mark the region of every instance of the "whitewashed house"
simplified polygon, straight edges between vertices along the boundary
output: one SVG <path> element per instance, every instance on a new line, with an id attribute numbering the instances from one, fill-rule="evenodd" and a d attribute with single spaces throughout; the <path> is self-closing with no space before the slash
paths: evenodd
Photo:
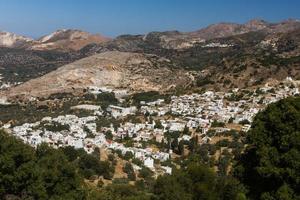
<path id="1" fill-rule="evenodd" d="M 147 157 L 144 161 L 144 165 L 149 168 L 152 169 L 154 168 L 154 159 L 150 158 L 152 157 Z"/>

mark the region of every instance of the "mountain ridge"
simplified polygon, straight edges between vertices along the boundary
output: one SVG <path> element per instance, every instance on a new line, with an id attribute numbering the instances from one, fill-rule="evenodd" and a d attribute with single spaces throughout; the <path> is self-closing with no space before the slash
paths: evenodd
<path id="1" fill-rule="evenodd" d="M 61 29 L 47 35 L 43 36 L 37 39 L 34 39 L 27 37 L 8 32 L 0 32 L 0 46 L 3 47 L 16 48 L 20 48 L 32 50 L 51 50 L 70 51 L 74 51 L 78 50 L 88 44 L 93 43 L 100 43 L 105 42 L 110 40 L 110 38 L 103 36 L 99 34 L 93 34 L 83 31 L 76 29 Z"/>
<path id="2" fill-rule="evenodd" d="M 190 87 L 191 90 L 195 89 L 210 88 L 218 90 L 229 90 L 237 87 L 241 88 L 254 87 L 265 84 L 270 80 L 282 80 L 289 76 L 300 80 L 300 22 L 296 20 L 288 20 L 278 23 L 269 23 L 262 20 L 252 20 L 241 26 L 247 27 L 248 32 L 238 27 L 242 25 L 226 23 L 225 26 L 234 28 L 224 28 L 224 32 L 217 31 L 212 39 L 202 39 L 178 31 L 158 32 L 151 32 L 145 35 L 124 35 L 100 44 L 90 43 L 79 50 L 60 55 L 54 51 L 40 51 L 26 50 L 26 55 L 14 56 L 21 54 L 23 50 L 19 50 L 19 54 L 13 54 L 8 57 L 7 50 L 0 52 L 0 56 L 9 62 L 0 63 L 0 74 L 4 69 L 6 79 L 11 80 L 15 75 L 12 70 L 7 67 L 7 63 L 21 66 L 23 59 L 27 59 L 27 55 L 34 55 L 29 57 L 38 64 L 32 66 L 34 76 L 23 71 L 26 82 L 19 86 L 8 89 L 6 95 L 18 95 L 28 91 L 36 96 L 42 93 L 38 90 L 44 81 L 46 83 L 45 87 L 51 87 L 60 82 L 59 90 L 54 88 L 54 92 L 72 91 L 72 84 L 77 85 L 80 90 L 95 84 L 100 87 L 110 86 L 137 92 L 145 90 L 163 91 L 171 86 L 180 85 L 184 88 Z M 207 30 L 220 30 L 225 24 L 211 25 L 200 34 L 207 34 Z M 113 65 L 113 69 L 103 68 L 102 61 L 97 60 L 99 55 L 105 58 L 109 65 Z M 115 61 L 109 57 L 122 60 L 122 67 L 115 67 Z M 50 61 L 54 63 L 49 71 L 43 66 Z M 123 59 L 124 56 L 133 61 L 141 60 L 133 65 Z M 78 65 L 79 59 L 85 59 L 89 62 Z M 75 65 L 79 69 L 75 70 L 65 66 Z M 39 39 L 48 42 L 52 37 Z M 43 76 L 43 81 L 34 81 L 38 78 Z M 183 79 L 177 83 L 175 79 L 179 77 Z M 55 80 L 56 76 L 61 76 L 60 80 Z M 60 59 L 52 59 L 59 55 Z M 50 95 L 48 90 L 44 96 Z M 217 37 L 225 34 L 230 36 Z M 117 84 L 109 85 L 110 81 Z M 123 69 L 128 69 L 125 74 Z M 68 86 L 65 91 L 63 86 Z M 20 62 L 14 62 L 16 58 Z M 67 59 L 66 63 L 61 61 Z M 116 76 L 120 78 L 115 81 Z M 61 69 L 68 69 L 67 72 Z M 28 76 L 32 77 L 32 82 Z M 65 77 L 64 73 L 69 75 Z"/>
<path id="3" fill-rule="evenodd" d="M 300 21 L 296 19 L 289 19 L 276 23 L 268 22 L 262 19 L 252 19 L 245 23 L 222 22 L 210 25 L 194 31 L 188 32 L 183 32 L 176 30 L 170 31 L 150 32 L 146 34 L 141 34 L 146 41 L 148 37 L 153 38 L 160 42 L 162 47 L 167 48 L 178 48 L 178 49 L 191 47 L 193 44 L 216 38 L 228 37 L 234 35 L 242 34 L 253 31 L 263 30 L 270 33 L 274 33 L 291 31 L 297 28 L 300 28 Z M 95 43 L 98 44 L 104 43 L 124 36 L 125 35 L 120 35 L 113 39 L 99 34 L 93 34 L 77 29 L 60 29 L 37 39 L 34 39 L 8 32 L 0 32 L 0 46 L 4 47 L 21 48 L 36 50 L 62 50 L 66 51 L 75 50 L 79 50 L 87 45 Z"/>

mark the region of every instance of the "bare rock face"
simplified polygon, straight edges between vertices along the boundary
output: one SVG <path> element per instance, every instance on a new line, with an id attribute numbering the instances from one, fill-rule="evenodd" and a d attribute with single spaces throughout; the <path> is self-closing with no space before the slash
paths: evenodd
<path id="1" fill-rule="evenodd" d="M 11 99 L 22 96 L 20 97 L 27 99 L 31 97 L 46 97 L 55 93 L 70 92 L 74 92 L 85 89 L 89 86 L 105 87 L 115 89 L 126 89 L 130 92 L 145 91 L 165 91 L 177 86 L 182 86 L 186 85 L 190 82 L 191 78 L 185 71 L 177 69 L 171 68 L 168 60 L 160 58 L 156 56 L 144 54 L 120 52 L 116 51 L 109 51 L 85 58 L 70 64 L 64 66 L 54 71 L 36 79 L 33 79 L 7 91 L 3 95 Z"/>

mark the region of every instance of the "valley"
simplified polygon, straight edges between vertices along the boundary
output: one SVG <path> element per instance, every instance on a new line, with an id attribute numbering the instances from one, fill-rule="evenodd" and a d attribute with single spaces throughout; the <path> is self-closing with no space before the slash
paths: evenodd
<path id="1" fill-rule="evenodd" d="M 37 39 L 33 39 L 6 32 L 0 32 L 0 137 L 4 141 L 0 151 L 8 154 L 9 164 L 16 165 L 16 173 L 25 174 L 22 170 L 27 170 L 44 183 L 48 180 L 55 181 L 48 177 L 48 164 L 53 160 L 57 174 L 62 169 L 72 177 L 73 187 L 70 193 L 58 192 L 67 199 L 109 199 L 113 196 L 117 199 L 134 199 L 135 194 L 137 199 L 183 199 L 246 199 L 246 194 L 252 199 L 257 199 L 259 195 L 277 196 L 273 193 L 255 192 L 254 181 L 243 172 L 248 170 L 256 178 L 262 169 L 267 174 L 279 175 L 267 167 L 284 161 L 265 163 L 252 158 L 251 150 L 260 148 L 260 159 L 275 152 L 264 152 L 263 140 L 270 146 L 281 142 L 282 153 L 295 144 L 274 137 L 275 143 L 269 136 L 283 130 L 298 135 L 299 122 L 300 50 L 300 20 L 286 20 L 275 24 L 261 20 L 252 20 L 244 24 L 228 23 L 214 24 L 200 30 L 189 32 L 170 31 L 162 32 L 152 32 L 142 35 L 123 35 L 113 38 L 73 29 L 62 29 Z M 17 199 L 26 199 L 27 195 L 33 199 L 50 198 L 52 189 L 48 188 L 46 192 L 39 192 L 50 186 L 44 184 L 42 188 L 33 190 L 23 183 L 11 189 L 5 184 L 3 195 L 0 181 L 0 198 L 11 199 L 10 194 Z M 293 197 L 299 197 L 299 183 L 293 186 L 291 179 L 284 180 L 282 173 L 276 189 L 284 187 L 288 182 Z M 21 150 L 16 150 L 18 157 L 9 151 L 4 151 L 5 145 L 15 149 L 24 148 L 26 153 L 31 154 L 28 159 Z M 247 166 L 252 159 L 254 164 L 265 165 L 253 172 Z M 28 162 L 41 170 L 41 174 L 27 167 Z M 282 123 L 291 120 L 290 129 L 284 129 Z M 18 193 L 20 188 L 26 188 L 24 194 Z M 11 176 L 20 178 L 7 168 Z M 268 132 L 269 128 L 274 131 L 262 136 L 260 134 Z M 284 112 L 291 112 L 287 116 L 281 117 Z M 275 112 L 274 117 L 265 112 Z M 78 198 L 70 198 L 74 192 Z M 173 185 L 179 189 L 172 192 Z M 273 188 L 265 189 L 274 193 Z M 65 166 L 60 166 L 59 158 Z M 286 165 L 292 165 L 288 159 Z M 22 168 L 17 167 L 19 161 Z M 191 188 L 198 192 L 190 192 Z"/>

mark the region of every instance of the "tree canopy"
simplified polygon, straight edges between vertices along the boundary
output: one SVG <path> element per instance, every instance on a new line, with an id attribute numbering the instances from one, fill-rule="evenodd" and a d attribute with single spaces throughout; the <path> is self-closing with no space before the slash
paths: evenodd
<path id="1" fill-rule="evenodd" d="M 41 145 L 36 150 L 29 146 L 24 144 L 20 141 L 8 135 L 2 131 L 0 131 L 0 192 L 0 199 L 10 199 L 8 198 L 20 199 L 85 199 L 85 190 L 84 190 L 81 177 L 77 174 L 76 169 L 67 159 L 65 155 L 60 151 L 51 148 L 46 145 Z"/>
<path id="2" fill-rule="evenodd" d="M 253 122 L 252 127 L 248 134 L 248 146 L 235 168 L 234 174 L 249 188 L 249 194 L 252 199 L 286 199 L 300 199 L 300 97 L 291 97 L 270 105 L 262 112 L 258 113 Z"/>

